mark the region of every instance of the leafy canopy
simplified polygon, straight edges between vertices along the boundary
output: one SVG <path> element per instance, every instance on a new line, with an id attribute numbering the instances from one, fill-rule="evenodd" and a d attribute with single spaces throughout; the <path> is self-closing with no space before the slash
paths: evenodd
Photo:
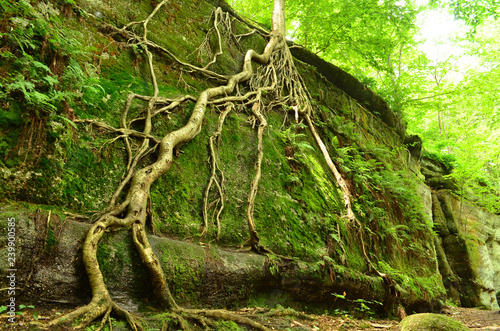
<path id="1" fill-rule="evenodd" d="M 500 26 L 497 19 L 500 14 L 500 0 L 467 1 L 463 0 L 432 0 L 424 5 L 422 1 L 404 0 L 319 0 L 314 2 L 306 0 L 287 0 L 287 37 L 354 75 L 388 102 L 394 111 L 406 120 L 409 133 L 417 134 L 423 138 L 425 151 L 441 159 L 455 160 L 453 174 L 469 197 L 476 196 L 478 201 L 493 211 L 500 212 L 500 173 L 498 165 L 500 157 L 499 73 L 500 43 L 497 37 L 500 33 Z M 422 47 L 426 36 L 420 35 L 423 14 L 430 13 L 436 15 L 439 11 L 451 14 L 467 28 L 463 31 L 457 31 L 451 37 L 454 47 L 446 57 L 435 58 Z M 232 4 L 239 13 L 270 27 L 272 0 L 231 0 Z M 446 45 L 435 44 L 434 49 L 442 52 Z"/>

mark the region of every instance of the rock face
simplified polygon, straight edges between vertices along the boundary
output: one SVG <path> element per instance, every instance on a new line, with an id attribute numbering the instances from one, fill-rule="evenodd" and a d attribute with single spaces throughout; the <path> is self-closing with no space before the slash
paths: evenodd
<path id="1" fill-rule="evenodd" d="M 381 279 L 371 277 L 360 283 L 360 275 L 341 275 L 334 281 L 329 275 L 318 273 L 306 264 L 294 261 L 282 262 L 273 264 L 266 256 L 249 252 L 241 252 L 165 238 L 150 236 L 151 245 L 161 262 L 167 276 L 171 290 L 179 303 L 185 306 L 200 306 L 218 308 L 235 308 L 244 306 L 251 302 L 263 305 L 285 304 L 291 306 L 301 303 L 308 303 L 325 309 L 332 307 L 331 293 L 345 291 L 352 293 L 369 293 L 370 300 L 384 301 L 387 296 Z M 68 306 L 79 306 L 87 303 L 91 298 L 87 278 L 79 249 L 81 240 L 91 224 L 60 219 L 56 212 L 50 214 L 45 210 L 26 210 L 17 205 L 0 207 L 0 217 L 16 219 L 16 254 L 18 258 L 16 276 L 17 287 L 15 296 L 18 303 L 42 306 L 53 304 Z M 130 237 L 126 231 L 110 235 L 101 243 L 98 256 L 106 283 L 113 299 L 128 311 L 137 311 L 144 300 L 154 301 L 147 273 L 141 264 Z M 7 275 L 7 236 L 3 230 L 0 236 L 0 274 Z M 9 288 L 8 279 L 3 276 L 0 280 L 0 288 Z M 0 300 L 8 300 L 7 291 L 2 291 Z M 58 245 L 51 245 L 52 232 Z M 47 219 L 50 224 L 47 231 Z"/>
<path id="2" fill-rule="evenodd" d="M 266 113 L 268 125 L 263 142 L 262 175 L 254 208 L 256 223 L 262 245 L 274 252 L 269 257 L 233 251 L 244 243 L 248 235 L 246 220 L 250 185 L 255 175 L 257 137 L 249 105 L 240 105 L 226 117 L 215 151 L 225 187 L 221 197 L 211 190 L 207 195 L 208 215 L 216 215 L 214 208 L 224 201 L 219 237 L 215 218 L 208 219 L 208 231 L 202 236 L 204 198 L 211 173 L 208 139 L 216 132 L 220 109 L 210 105 L 199 133 L 193 140 L 177 148 L 174 165 L 151 188 L 151 202 L 148 208 L 148 235 L 166 273 L 174 296 L 182 306 L 234 307 L 252 304 L 317 305 L 329 309 L 354 303 L 358 299 L 383 303 L 384 314 L 401 304 L 410 312 L 437 310 L 447 295 L 462 305 L 496 307 L 493 297 L 500 285 L 498 216 L 490 215 L 442 190 L 456 188 L 445 176 L 452 170 L 421 157 L 421 142 L 416 136 L 405 138 L 405 125 L 383 100 L 350 75 L 301 48 L 294 48 L 295 64 L 314 101 L 314 124 L 349 188 L 359 224 L 346 220 L 343 196 L 310 131 L 291 110 L 263 97 L 270 106 Z M 81 244 L 91 221 L 79 222 L 105 207 L 127 171 L 127 143 L 115 139 L 115 133 L 75 119 L 88 119 L 117 126 L 127 94 L 149 95 L 153 89 L 140 47 L 131 47 L 121 36 L 109 33 L 109 23 L 118 27 L 149 17 L 155 2 L 116 0 L 112 6 L 103 1 L 76 0 L 78 9 L 54 0 L 49 3 L 58 8 L 44 13 L 25 0 L 23 11 L 12 13 L 12 18 L 25 15 L 26 25 L 5 24 L 4 29 L 22 29 L 45 22 L 36 32 L 56 23 L 62 39 L 49 47 L 43 43 L 30 56 L 34 57 L 51 49 L 47 67 L 58 64 L 55 76 L 81 82 L 79 93 L 71 89 L 72 103 L 59 106 L 64 112 L 51 114 L 29 127 L 20 120 L 36 114 L 24 112 L 23 98 L 4 103 L 8 113 L 0 123 L 2 141 L 0 152 L 12 159 L 0 161 L 0 195 L 2 202 L 0 213 L 0 274 L 8 270 L 5 219 L 16 218 L 17 283 L 23 303 L 52 303 L 79 305 L 89 301 L 88 279 L 81 261 Z M 216 40 L 212 24 L 216 1 L 173 0 L 147 24 L 150 39 L 189 63 L 203 68 L 212 58 L 209 48 Z M 147 275 L 133 247 L 129 230 L 106 233 L 99 244 L 98 259 L 113 298 L 132 311 L 152 299 Z M 162 97 L 173 99 L 219 85 L 219 81 L 198 75 L 158 50 L 154 51 L 154 68 Z M 223 40 L 224 51 L 210 69 L 226 76 L 239 71 L 246 49 L 262 52 L 267 40 L 237 19 L 224 28 L 238 36 Z M 188 101 L 169 113 L 156 116 L 152 135 L 159 138 L 185 124 L 193 107 Z M 140 115 L 145 104 L 134 104 L 128 116 Z M 74 36 L 71 47 L 56 53 L 68 36 Z M 150 164 L 157 152 L 153 149 L 140 163 Z M 18 66 L 6 57 L 4 73 Z M 129 119 L 139 131 L 143 121 Z M 240 86 L 242 95 L 249 91 L 247 85 Z M 6 278 L 0 278 L 0 288 L 6 287 Z M 344 302 L 332 293 L 344 293 Z M 132 148 L 141 143 L 130 138 Z M 379 277 L 373 268 L 389 277 Z M 29 132 L 38 140 L 32 144 Z M 82 15 L 84 11 L 101 15 Z"/>
<path id="3" fill-rule="evenodd" d="M 433 223 L 436 234 L 435 244 L 439 267 L 449 298 L 457 304 L 467 307 L 481 306 L 492 309 L 499 309 L 496 295 L 500 288 L 500 216 L 490 213 L 459 197 L 450 190 L 443 189 L 443 187 L 454 187 L 454 183 L 442 177 L 450 173 L 450 169 L 435 161 L 424 159 L 422 163 L 422 172 L 426 178 L 426 183 L 437 190 L 429 191 L 433 200 L 425 203 L 432 212 Z"/>
<path id="4" fill-rule="evenodd" d="M 420 159 L 420 166 L 421 172 L 425 177 L 425 181 L 428 186 L 432 188 L 437 190 L 444 189 L 456 190 L 457 188 L 455 184 L 451 178 L 444 177 L 451 174 L 452 168 L 434 160 L 425 157 Z"/>
<path id="5" fill-rule="evenodd" d="M 425 313 L 426 314 L 415 314 L 407 317 L 403 319 L 399 325 L 401 331 L 466 331 L 470 329 L 463 324 L 445 315 Z"/>
<path id="6" fill-rule="evenodd" d="M 447 261 L 443 261 L 444 266 L 449 265 L 452 273 L 443 271 L 444 282 L 450 284 L 449 289 L 451 293 L 459 292 L 461 305 L 469 307 L 478 306 L 484 306 L 488 308 L 498 309 L 496 294 L 500 289 L 500 216 L 492 214 L 481 209 L 468 202 L 463 200 L 447 191 L 439 191 L 433 194 L 433 208 L 436 212 L 435 220 L 438 225 L 437 232 Z"/>

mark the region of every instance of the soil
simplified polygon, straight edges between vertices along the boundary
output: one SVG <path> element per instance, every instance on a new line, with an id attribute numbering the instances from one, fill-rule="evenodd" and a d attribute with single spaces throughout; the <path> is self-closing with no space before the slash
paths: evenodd
<path id="1" fill-rule="evenodd" d="M 375 319 L 371 320 L 354 318 L 349 315 L 338 316 L 322 315 L 311 315 L 315 320 L 306 319 L 305 316 L 283 316 L 265 317 L 260 319 L 272 330 L 311 331 L 330 331 L 337 330 L 354 331 L 361 330 L 365 331 L 370 330 L 399 330 L 398 324 L 399 320 L 381 319 Z M 445 307 L 441 312 L 465 324 L 472 330 L 481 330 L 500 331 L 500 314 L 498 310 L 483 310 L 472 308 Z M 12 324 L 7 321 L 8 316 L 3 313 L 0 317 L 0 330 L 48 330 L 40 324 L 48 321 L 58 314 L 65 313 L 67 309 L 51 309 L 49 310 L 39 309 L 35 308 L 24 308 L 21 315 L 16 315 L 16 323 Z M 128 328 L 114 327 L 113 330 L 128 330 Z M 267 309 L 262 309 L 257 308 L 258 312 L 263 312 Z M 249 309 L 243 310 L 247 314 Z"/>
<path id="2" fill-rule="evenodd" d="M 472 308 L 451 307 L 447 307 L 443 309 L 444 313 L 453 318 L 460 321 L 473 330 L 493 330 L 500 331 L 500 311 L 496 310 L 483 310 Z"/>

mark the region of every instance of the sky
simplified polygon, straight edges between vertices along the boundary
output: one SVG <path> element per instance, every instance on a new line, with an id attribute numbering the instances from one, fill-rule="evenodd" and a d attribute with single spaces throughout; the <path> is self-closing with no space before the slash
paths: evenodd
<path id="1" fill-rule="evenodd" d="M 462 34 L 466 32 L 465 28 L 463 26 L 459 21 L 455 21 L 451 14 L 444 10 L 432 10 L 419 14 L 417 25 L 420 26 L 420 30 L 421 38 L 425 41 L 422 48 L 428 55 L 431 60 L 443 60 L 454 54 L 462 54 L 464 50 L 460 47 L 455 45 L 452 40 L 457 34 Z"/>
<path id="2" fill-rule="evenodd" d="M 426 53 L 429 59 L 435 63 L 443 62 L 452 57 L 450 61 L 458 67 L 459 71 L 453 74 L 450 74 L 450 78 L 456 81 L 461 80 L 468 69 L 477 66 L 477 59 L 465 54 L 467 49 L 465 44 L 458 44 L 454 39 L 458 36 L 465 36 L 468 30 L 461 21 L 456 21 L 453 16 L 448 11 L 440 9 L 435 9 L 429 11 L 423 12 L 418 15 L 416 24 L 420 27 L 420 37 L 423 43 L 419 48 Z"/>

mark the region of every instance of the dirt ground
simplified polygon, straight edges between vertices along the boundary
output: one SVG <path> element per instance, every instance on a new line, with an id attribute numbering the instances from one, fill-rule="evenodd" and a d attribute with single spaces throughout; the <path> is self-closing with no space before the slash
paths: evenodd
<path id="1" fill-rule="evenodd" d="M 321 315 L 311 315 L 312 319 L 306 318 L 305 314 L 295 316 L 272 316 L 267 317 L 261 316 L 260 320 L 272 330 L 307 331 L 330 331 L 337 330 L 354 331 L 361 330 L 365 331 L 370 330 L 399 330 L 398 326 L 399 320 L 385 320 L 375 319 L 371 320 L 361 319 L 356 319 L 348 315 L 339 316 Z M 442 313 L 462 322 L 472 330 L 481 330 L 500 331 L 500 314 L 498 310 L 482 310 L 471 308 L 447 307 L 443 309 Z M 58 309 L 45 310 L 33 308 L 24 308 L 21 315 L 16 315 L 16 323 L 12 324 L 7 321 L 8 316 L 4 312 L 0 316 L 0 330 L 48 330 L 41 325 L 47 322 L 57 314 L 64 313 L 64 310 Z M 128 329 L 119 326 L 112 329 L 116 331 Z"/>
<path id="2" fill-rule="evenodd" d="M 500 331 L 500 310 L 482 310 L 471 308 L 447 307 L 442 311 L 449 316 L 464 323 L 466 325 L 473 330 L 495 330 Z"/>
<path id="3" fill-rule="evenodd" d="M 316 321 L 308 322 L 306 327 L 301 330 L 319 330 L 323 331 L 342 330 L 399 330 L 398 324 L 399 320 L 366 320 L 354 319 L 347 317 L 338 317 L 322 315 Z M 500 312 L 497 310 L 483 310 L 472 308 L 445 307 L 441 312 L 463 323 L 472 330 L 483 330 L 500 331 Z M 291 325 L 290 329 L 297 330 Z"/>

